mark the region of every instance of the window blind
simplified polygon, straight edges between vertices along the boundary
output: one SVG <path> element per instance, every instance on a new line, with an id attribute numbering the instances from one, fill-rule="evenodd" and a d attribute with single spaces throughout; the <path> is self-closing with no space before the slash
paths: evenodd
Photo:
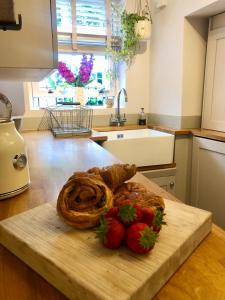
<path id="1" fill-rule="evenodd" d="M 57 25 L 57 31 L 60 32 L 68 33 L 72 33 L 72 15 L 71 4 L 71 0 L 57 0 L 56 3 L 56 7 Z"/>
<path id="2" fill-rule="evenodd" d="M 71 48 L 76 51 L 92 50 L 101 51 L 105 48 L 110 38 L 111 34 L 111 25 L 110 0 L 57 0 L 56 3 L 57 25 L 59 49 L 64 50 L 71 50 Z"/>
<path id="3" fill-rule="evenodd" d="M 76 0 L 77 16 L 77 33 L 87 33 L 97 35 L 105 35 L 107 34 L 106 27 L 106 9 L 105 0 Z"/>

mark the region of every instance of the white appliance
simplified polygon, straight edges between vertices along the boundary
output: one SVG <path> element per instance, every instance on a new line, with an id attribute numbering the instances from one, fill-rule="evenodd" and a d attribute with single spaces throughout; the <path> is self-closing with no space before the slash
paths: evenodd
<path id="1" fill-rule="evenodd" d="M 4 95 L 0 93 L 0 103 L 4 104 L 6 109 L 4 114 L 0 118 L 0 200 L 15 196 L 23 192 L 29 187 L 30 181 L 26 148 L 25 143 L 23 138 L 16 129 L 13 121 L 11 121 L 12 106 L 8 98 Z"/>

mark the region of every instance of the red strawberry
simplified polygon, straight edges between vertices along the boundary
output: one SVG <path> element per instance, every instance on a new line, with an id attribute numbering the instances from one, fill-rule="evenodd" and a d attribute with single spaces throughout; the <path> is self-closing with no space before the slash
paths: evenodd
<path id="1" fill-rule="evenodd" d="M 117 220 L 113 218 L 106 218 L 102 215 L 100 218 L 100 225 L 97 229 L 96 231 L 97 237 L 99 237 L 105 247 L 112 249 L 120 248 L 119 247 L 124 239 L 125 233 L 125 229 L 122 223 L 121 223 Z"/>
<path id="2" fill-rule="evenodd" d="M 157 232 L 158 233 L 161 229 L 163 224 L 164 225 L 167 223 L 164 220 L 165 212 L 164 214 L 161 210 L 157 209 L 155 213 L 155 216 L 153 220 L 152 225 L 153 231 Z"/>
<path id="3" fill-rule="evenodd" d="M 111 208 L 106 212 L 104 216 L 106 217 L 104 218 L 109 218 L 110 217 L 111 219 L 111 217 L 116 218 L 117 218 L 119 210 L 119 208 L 117 207 L 113 207 Z"/>
<path id="4" fill-rule="evenodd" d="M 152 230 L 147 224 L 141 223 L 136 223 L 132 225 L 127 229 L 126 238 L 126 243 L 129 249 L 136 253 L 143 254 L 148 252 L 154 247 L 157 237 L 157 233 Z"/>
<path id="5" fill-rule="evenodd" d="M 132 205 L 128 203 L 124 203 L 119 209 L 119 211 L 118 215 L 120 219 L 124 224 L 129 226 L 130 225 L 134 223 L 140 222 L 140 219 L 141 221 L 143 215 L 141 206 L 140 206 L 137 204 Z"/>
<path id="6" fill-rule="evenodd" d="M 128 204 L 132 205 L 132 201 L 130 199 L 126 198 L 127 199 L 122 199 L 118 201 L 118 207 L 120 207 L 126 204 Z"/>
<path id="7" fill-rule="evenodd" d="M 142 211 L 143 215 L 141 221 L 141 222 L 146 224 L 151 227 L 152 225 L 155 214 L 155 213 L 154 209 L 150 207 L 149 208 L 145 207 L 147 208 L 142 208 Z"/>

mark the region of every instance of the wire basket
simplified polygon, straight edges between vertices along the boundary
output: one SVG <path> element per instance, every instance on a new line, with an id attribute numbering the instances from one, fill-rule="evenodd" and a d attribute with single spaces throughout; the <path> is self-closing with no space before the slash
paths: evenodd
<path id="1" fill-rule="evenodd" d="M 45 108 L 48 112 L 49 116 L 49 120 L 50 128 L 52 132 L 55 137 L 64 137 L 78 135 L 90 135 L 91 133 L 93 114 L 93 110 L 89 108 L 79 105 L 67 105 L 66 108 L 63 104 L 62 106 L 57 106 Z"/>

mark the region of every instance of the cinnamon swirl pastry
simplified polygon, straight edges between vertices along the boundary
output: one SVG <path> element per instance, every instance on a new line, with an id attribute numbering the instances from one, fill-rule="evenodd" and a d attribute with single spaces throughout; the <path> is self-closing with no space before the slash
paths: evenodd
<path id="1" fill-rule="evenodd" d="M 58 197 L 57 204 L 57 209 L 58 213 L 64 220 L 68 224 L 80 229 L 90 228 L 96 226 L 98 223 L 100 214 L 107 208 L 112 207 L 113 203 L 113 195 L 111 191 L 107 185 L 103 182 L 101 177 L 97 175 L 91 174 L 84 172 L 78 172 L 73 174 L 66 183 L 63 187 Z"/>
<path id="2" fill-rule="evenodd" d="M 114 195 L 114 206 L 120 206 L 121 202 L 122 202 L 126 199 L 130 199 L 133 203 L 138 204 L 143 207 L 155 207 L 163 211 L 165 208 L 165 206 L 163 198 L 150 191 L 147 190 L 144 185 L 134 182 L 130 182 L 126 183 L 123 183 L 116 191 Z"/>

